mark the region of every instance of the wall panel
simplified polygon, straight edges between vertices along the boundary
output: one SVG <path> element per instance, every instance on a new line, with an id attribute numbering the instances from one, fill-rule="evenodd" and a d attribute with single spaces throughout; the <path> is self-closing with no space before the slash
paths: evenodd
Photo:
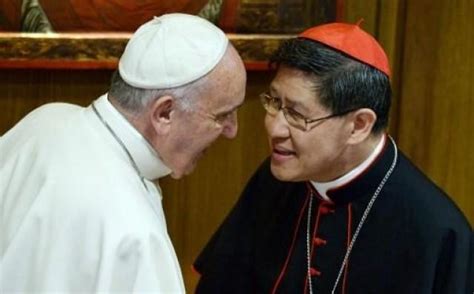
<path id="1" fill-rule="evenodd" d="M 474 224 L 474 181 L 474 156 L 472 152 L 474 145 L 474 139 L 470 134 L 474 121 L 471 116 L 474 111 L 474 60 L 474 19 L 469 16 L 474 9 L 474 1 L 468 0 L 442 1 L 375 0 L 367 1 L 345 0 L 344 20 L 354 23 L 361 18 L 365 19 L 362 27 L 376 36 L 386 51 L 391 63 L 394 98 L 391 111 L 390 132 L 403 152 L 456 202 L 472 224 Z"/>
<path id="2" fill-rule="evenodd" d="M 472 135 L 474 106 L 474 19 L 470 17 L 474 8 L 474 1 L 467 0 L 445 1 L 407 1 L 405 30 L 403 44 L 403 54 L 401 78 L 400 108 L 398 120 L 399 127 L 397 135 L 400 147 L 406 152 L 408 156 L 454 199 L 474 225 L 474 180 L 474 156 L 472 152 L 474 148 L 474 139 Z"/>

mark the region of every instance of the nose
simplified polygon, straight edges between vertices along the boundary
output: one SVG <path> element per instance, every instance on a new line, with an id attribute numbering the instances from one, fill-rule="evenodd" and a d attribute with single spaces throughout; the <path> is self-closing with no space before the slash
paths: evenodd
<path id="1" fill-rule="evenodd" d="M 235 111 L 231 116 L 225 124 L 223 129 L 222 134 L 223 136 L 229 139 L 232 139 L 236 137 L 238 130 L 238 124 L 237 111 Z"/>
<path id="2" fill-rule="evenodd" d="M 270 138 L 287 138 L 289 135 L 289 131 L 288 124 L 286 120 L 282 111 L 279 111 L 276 115 L 271 115 L 267 113 L 265 117 L 265 125 L 267 133 Z"/>

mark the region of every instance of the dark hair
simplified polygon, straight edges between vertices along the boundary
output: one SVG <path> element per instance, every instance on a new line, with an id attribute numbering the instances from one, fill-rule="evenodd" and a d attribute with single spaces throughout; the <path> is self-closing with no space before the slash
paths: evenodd
<path id="1" fill-rule="evenodd" d="M 351 109 L 362 108 L 372 109 L 377 114 L 377 119 L 372 129 L 372 133 L 377 133 L 384 130 L 388 124 L 388 117 L 391 101 L 391 88 L 388 76 L 381 71 L 346 55 L 319 42 L 302 38 L 286 40 L 270 58 L 270 66 L 278 66 L 283 65 L 300 70 L 314 77 L 314 89 L 322 104 L 334 113 L 340 113 Z"/>

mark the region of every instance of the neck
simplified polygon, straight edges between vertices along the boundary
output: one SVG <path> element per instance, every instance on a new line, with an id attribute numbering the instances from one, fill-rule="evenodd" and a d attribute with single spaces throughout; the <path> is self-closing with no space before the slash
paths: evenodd
<path id="1" fill-rule="evenodd" d="M 154 141 L 152 138 L 151 134 L 153 134 L 150 129 L 150 126 L 147 125 L 145 121 L 146 113 L 134 113 L 122 107 L 112 96 L 108 95 L 108 100 L 117 110 L 148 142 L 156 151 L 156 147 L 153 143 Z"/>
<path id="2" fill-rule="evenodd" d="M 343 173 L 345 174 L 359 165 L 369 157 L 379 143 L 383 135 L 383 133 L 376 135 L 371 135 L 363 142 L 354 148 L 353 151 L 351 158 L 351 162 L 347 167 L 346 171 Z"/>
<path id="3" fill-rule="evenodd" d="M 351 145 L 345 150 L 345 154 L 340 157 L 342 159 L 339 164 L 336 172 L 334 172 L 331 176 L 324 179 L 317 179 L 316 182 L 327 182 L 335 180 L 345 175 L 351 171 L 358 166 L 368 158 L 374 150 L 380 141 L 384 134 L 382 133 L 375 135 L 370 135 L 367 139 L 360 143 L 356 145 Z"/>
<path id="4" fill-rule="evenodd" d="M 130 111 L 122 107 L 112 96 L 108 95 L 108 99 L 109 101 L 119 113 L 121 113 L 124 118 L 140 133 L 146 138 L 144 130 L 146 129 L 143 122 L 144 121 L 139 118 L 143 116 L 142 115 L 133 113 Z"/>

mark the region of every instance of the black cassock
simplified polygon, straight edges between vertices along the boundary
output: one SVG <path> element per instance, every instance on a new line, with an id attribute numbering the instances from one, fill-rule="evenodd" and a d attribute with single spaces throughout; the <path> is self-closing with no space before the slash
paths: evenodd
<path id="1" fill-rule="evenodd" d="M 291 183 L 279 181 L 271 175 L 269 159 L 265 161 L 250 180 L 236 205 L 197 259 L 194 266 L 201 276 L 196 293 L 308 293 L 307 226 L 309 198 L 313 196 L 310 235 L 311 259 L 310 270 L 313 293 L 331 293 L 345 254 L 368 203 L 393 162 L 396 147 L 387 139 L 383 151 L 366 171 L 348 184 L 326 193 L 334 203 L 324 201 L 308 182 Z M 361 229 L 334 293 L 372 293 L 376 294 L 395 293 L 435 293 L 458 294 L 473 293 L 473 234 L 468 222 L 450 198 L 424 175 L 402 154 L 398 151 L 398 159 L 392 174 L 382 189 Z"/>

